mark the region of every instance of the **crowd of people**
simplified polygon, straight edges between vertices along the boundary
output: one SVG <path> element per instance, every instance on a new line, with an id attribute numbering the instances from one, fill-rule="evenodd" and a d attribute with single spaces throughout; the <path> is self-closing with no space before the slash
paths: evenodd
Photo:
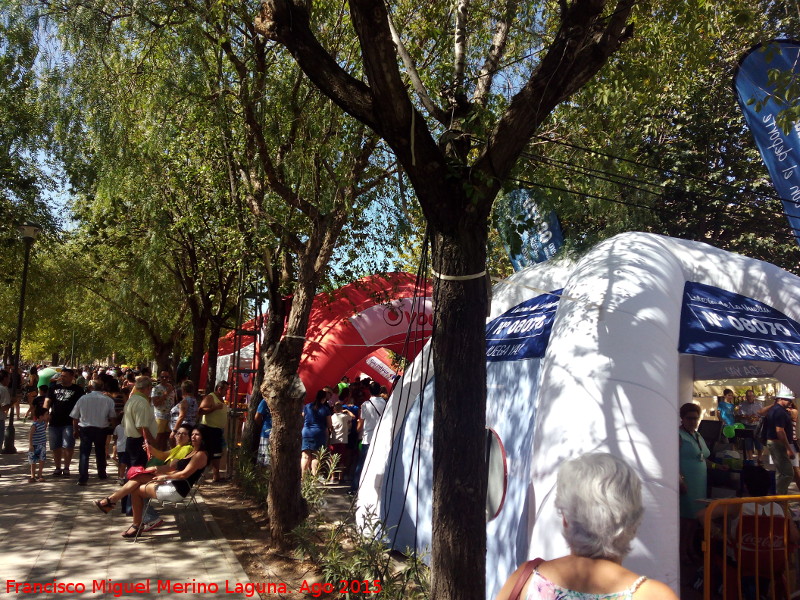
<path id="1" fill-rule="evenodd" d="M 118 490 L 93 502 L 102 513 L 109 513 L 118 503 L 127 504 L 132 523 L 122 536 L 133 537 L 162 523 L 155 511 L 145 512 L 146 499 L 174 500 L 185 497 L 210 464 L 211 481 L 220 481 L 220 465 L 228 422 L 227 381 L 219 381 L 212 392 L 199 399 L 191 380 L 174 386 L 171 372 L 162 370 L 154 381 L 148 369 L 100 369 L 77 372 L 65 366 L 48 381 L 41 381 L 35 366 L 16 376 L 13 369 L 0 369 L 0 406 L 4 415 L 12 410 L 21 416 L 21 398 L 28 401 L 24 419 L 32 418 L 28 441 L 29 482 L 44 482 L 48 443 L 54 465 L 50 478 L 70 478 L 76 439 L 80 440 L 77 485 L 88 485 L 90 454 L 94 452 L 98 479 L 106 479 L 109 458 L 117 462 Z M 648 581 L 620 566 L 641 518 L 641 493 L 639 481 L 628 465 L 611 455 L 590 454 L 562 465 L 558 480 L 557 502 L 564 520 L 564 534 L 573 552 L 569 557 L 525 565 L 511 578 L 498 598 L 550 598 L 556 589 L 606 594 L 619 589 L 619 597 L 666 597 L 667 589 L 657 582 Z M 357 493 L 365 459 L 388 400 L 388 389 L 368 379 L 342 377 L 340 383 L 318 390 L 313 401 L 304 405 L 300 470 L 318 476 L 320 451 L 324 448 L 336 458 L 331 480 L 348 484 L 351 495 Z M 783 387 L 768 407 L 749 389 L 741 403 L 734 403 L 733 392 L 726 389 L 718 404 L 720 419 L 735 417 L 749 433 L 740 440 L 748 463 L 746 487 L 758 495 L 766 494 L 761 464 L 765 446 L 776 468 L 777 494 L 786 494 L 793 479 L 800 485 L 797 438 L 798 413 L 792 392 Z M 693 542 L 703 511 L 709 470 L 728 470 L 727 465 L 711 460 L 711 452 L 698 430 L 702 407 L 689 402 L 680 408 L 679 444 L 680 470 L 681 557 L 697 565 Z M 266 400 L 261 400 L 253 418 L 261 436 L 256 461 L 268 466 L 272 419 Z M 602 511 L 593 506 L 592 485 L 606 490 Z M 21 391 L 14 398 L 8 387 Z M 618 493 L 607 493 L 615 485 Z"/>
<path id="2" fill-rule="evenodd" d="M 699 531 L 706 517 L 707 500 L 714 481 L 719 485 L 730 477 L 726 474 L 712 476 L 711 472 L 731 470 L 723 457 L 731 457 L 739 474 L 739 493 L 746 496 L 788 495 L 793 481 L 800 487 L 800 471 L 797 440 L 798 420 L 794 392 L 781 385 L 772 402 L 760 400 L 752 389 L 746 391 L 743 399 L 737 399 L 733 391 L 727 388 L 717 400 L 716 415 L 723 434 L 707 443 L 698 430 L 701 420 L 702 408 L 696 403 L 685 403 L 680 409 L 679 443 L 680 495 L 680 553 L 682 568 L 698 572 L 696 585 L 700 585 L 705 575 L 701 566 Z M 735 539 L 739 515 L 752 515 L 765 514 L 765 504 L 748 504 L 731 508 L 736 514 L 730 519 L 729 540 Z M 789 537 L 795 543 L 800 537 L 791 518 L 787 518 Z M 776 503 L 770 513 L 782 518 L 785 510 Z M 727 506 L 712 514 L 712 519 L 724 516 L 731 507 Z M 770 473 L 763 465 L 769 460 L 774 466 L 774 473 Z M 755 597 L 755 591 L 745 593 L 746 598 Z"/>
<path id="3" fill-rule="evenodd" d="M 301 472 L 310 472 L 315 476 L 319 471 L 319 449 L 326 448 L 331 455 L 336 456 L 337 467 L 331 475 L 335 482 L 349 482 L 349 493 L 356 495 L 368 449 L 388 400 L 387 388 L 372 380 L 356 378 L 352 383 L 346 375 L 337 385 L 325 387 L 317 391 L 314 401 L 304 406 L 303 413 Z M 266 444 L 262 443 L 261 456 Z"/>
<path id="4" fill-rule="evenodd" d="M 116 476 L 121 489 L 97 506 L 107 508 L 122 498 L 133 497 L 133 515 L 138 514 L 137 494 L 152 494 L 152 481 L 159 482 L 155 471 L 137 472 L 132 476 L 132 468 L 174 464 L 185 459 L 192 448 L 191 437 L 197 428 L 211 473 L 211 482 L 221 481 L 220 468 L 229 416 L 226 381 L 219 381 L 212 392 L 199 399 L 192 382 L 187 379 L 175 386 L 170 371 L 164 370 L 153 380 L 149 368 L 86 368 L 79 371 L 68 367 L 46 371 L 35 365 L 16 372 L 13 368 L 0 369 L 0 403 L 4 418 L 7 411 L 14 410 L 19 419 L 23 403 L 29 405 L 23 419 L 32 419 L 28 442 L 29 482 L 42 482 L 48 477 L 65 479 L 72 476 L 76 443 L 79 439 L 77 486 L 88 486 L 90 458 L 94 453 L 97 479 L 107 479 L 109 460 L 117 464 Z M 334 482 L 347 483 L 351 494 L 356 494 L 368 449 L 388 399 L 388 389 L 367 378 L 355 378 L 352 382 L 345 376 L 336 384 L 319 390 L 314 401 L 303 407 L 301 471 L 318 476 L 320 450 L 324 448 L 336 459 L 331 478 Z M 261 400 L 253 418 L 261 436 L 256 460 L 265 467 L 269 462 L 269 440 L 273 422 L 266 400 Z M 134 525 L 150 529 L 161 522 L 153 511 L 142 519 L 134 515 Z M 47 474 L 48 447 L 54 469 Z M 10 389 L 19 391 L 12 399 Z"/>
<path id="5" fill-rule="evenodd" d="M 0 403 L 4 417 L 11 409 L 19 415 L 24 400 L 29 405 L 23 420 L 33 419 L 29 430 L 27 459 L 30 464 L 30 483 L 44 482 L 47 477 L 63 479 L 71 478 L 76 440 L 80 440 L 77 485 L 88 486 L 90 455 L 94 453 L 97 479 L 107 479 L 109 459 L 116 462 L 119 491 L 96 503 L 105 513 L 119 500 L 123 500 L 123 510 L 133 515 L 134 523 L 123 537 L 133 537 L 139 532 L 152 529 L 164 522 L 153 509 L 142 515 L 143 498 L 168 499 L 185 496 L 210 463 L 213 481 L 220 481 L 219 467 L 224 445 L 224 431 L 227 424 L 227 406 L 224 401 L 228 385 L 226 381 L 219 381 L 212 392 L 198 401 L 193 383 L 187 379 L 177 387 L 173 384 L 171 371 L 163 370 L 155 381 L 147 367 L 139 369 L 87 369 L 80 372 L 68 367 L 40 371 L 39 367 L 31 365 L 17 381 L 12 381 L 14 369 L 0 369 Z M 49 475 L 44 474 L 49 445 L 54 468 Z"/>
<path id="6" fill-rule="evenodd" d="M 782 385 L 771 404 L 767 405 L 756 397 L 754 390 L 747 390 L 743 401 L 736 404 L 733 390 L 725 389 L 718 401 L 718 414 L 723 423 L 733 425 L 735 421 L 742 423 L 741 428 L 747 433 L 740 438 L 743 455 L 749 466 L 761 466 L 765 459 L 765 449 L 775 467 L 775 491 L 777 495 L 786 495 L 793 480 L 800 489 L 800 450 L 797 437 L 799 416 L 793 391 Z M 680 511 L 682 531 L 681 542 L 681 556 L 686 563 L 695 564 L 699 558 L 693 549 L 696 545 L 694 539 L 698 526 L 696 515 L 704 508 L 699 500 L 707 497 L 708 470 L 729 470 L 726 465 L 710 460 L 711 450 L 697 430 L 701 420 L 701 407 L 693 403 L 687 403 L 680 407 L 679 447 L 680 467 Z"/>

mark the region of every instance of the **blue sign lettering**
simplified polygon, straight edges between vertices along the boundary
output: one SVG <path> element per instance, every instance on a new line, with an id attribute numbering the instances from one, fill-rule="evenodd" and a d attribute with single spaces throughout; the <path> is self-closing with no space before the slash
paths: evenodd
<path id="1" fill-rule="evenodd" d="M 554 317 L 562 290 L 555 291 L 535 297 L 517 305 L 487 324 L 486 332 L 487 348 L 486 353 L 487 361 L 509 361 L 543 357 L 548 343 Z"/>
<path id="2" fill-rule="evenodd" d="M 800 324 L 773 308 L 756 300 L 712 286 L 693 282 L 686 282 L 682 309 L 679 352 L 712 357 L 800 364 Z"/>

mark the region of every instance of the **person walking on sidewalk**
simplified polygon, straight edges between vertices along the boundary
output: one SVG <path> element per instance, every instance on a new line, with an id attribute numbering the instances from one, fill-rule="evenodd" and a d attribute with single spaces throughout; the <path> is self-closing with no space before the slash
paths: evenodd
<path id="1" fill-rule="evenodd" d="M 37 406 L 34 410 L 34 419 L 29 430 L 29 442 L 28 461 L 30 465 L 30 475 L 29 482 L 44 482 L 43 469 L 46 458 L 47 432 L 47 423 L 49 419 L 49 414 L 43 406 Z"/>
<path id="2" fill-rule="evenodd" d="M 4 369 L 0 369 L 0 448 L 3 447 L 5 436 L 5 429 L 6 425 L 5 421 L 8 410 L 11 409 L 12 403 L 10 392 L 8 388 L 11 378 L 9 372 Z"/>
<path id="3" fill-rule="evenodd" d="M 52 475 L 56 477 L 62 476 L 69 477 L 70 473 L 69 469 L 74 452 L 75 441 L 74 434 L 74 428 L 70 414 L 79 399 L 84 393 L 84 389 L 74 383 L 75 378 L 74 371 L 69 368 L 63 368 L 60 374 L 59 381 L 49 392 L 44 406 L 50 410 L 49 440 L 56 468 Z"/>
<path id="4" fill-rule="evenodd" d="M 94 446 L 98 479 L 107 479 L 106 438 L 111 434 L 116 412 L 113 399 L 103 393 L 105 387 L 103 381 L 99 379 L 95 379 L 90 382 L 91 392 L 81 397 L 70 414 L 73 420 L 75 434 L 80 437 L 79 464 L 79 473 L 78 486 L 87 486 L 89 475 L 89 458 L 92 446 Z"/>
<path id="5" fill-rule="evenodd" d="M 372 396 L 362 404 L 357 427 L 362 434 L 362 441 L 356 465 L 356 469 L 354 474 L 349 493 L 353 495 L 357 494 L 360 486 L 360 480 L 369 446 L 371 442 L 387 403 L 385 399 L 380 395 L 381 387 L 377 382 L 373 381 L 369 384 L 369 390 Z"/>

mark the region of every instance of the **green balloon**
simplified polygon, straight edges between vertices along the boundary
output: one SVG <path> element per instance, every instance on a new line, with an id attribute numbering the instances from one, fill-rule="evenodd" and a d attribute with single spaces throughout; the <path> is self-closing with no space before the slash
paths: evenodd
<path id="1" fill-rule="evenodd" d="M 733 438 L 735 435 L 735 430 L 733 426 L 727 425 L 723 427 L 723 435 L 727 438 Z"/>
<path id="2" fill-rule="evenodd" d="M 742 423 L 737 422 L 733 427 L 735 428 L 733 429 L 740 430 L 745 429 L 745 425 Z"/>

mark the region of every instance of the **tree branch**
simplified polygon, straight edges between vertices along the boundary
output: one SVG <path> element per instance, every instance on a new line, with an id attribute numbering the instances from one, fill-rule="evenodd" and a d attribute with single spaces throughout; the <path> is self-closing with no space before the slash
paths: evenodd
<path id="1" fill-rule="evenodd" d="M 635 0 L 618 0 L 614 12 L 607 19 L 602 16 L 605 0 L 577 0 L 565 9 L 560 27 L 546 54 L 523 88 L 514 96 L 506 112 L 497 124 L 472 170 L 480 196 L 492 198 L 532 136 L 559 103 L 577 91 L 603 67 L 609 58 L 632 33 L 632 25 L 626 24 Z"/>
<path id="2" fill-rule="evenodd" d="M 427 110 L 431 117 L 435 119 L 445 126 L 449 115 L 433 102 L 428 93 L 420 77 L 413 59 L 407 50 L 394 24 L 391 14 L 387 11 L 388 22 L 393 41 L 395 45 L 397 52 L 403 63 L 411 81 L 413 87 L 423 107 Z"/>
<path id="3" fill-rule="evenodd" d="M 427 217 L 445 225 L 453 221 L 450 188 L 457 184 L 446 176 L 451 172 L 446 158 L 434 140 L 424 118 L 412 105 L 398 68 L 396 52 L 389 27 L 388 14 L 383 0 L 350 0 L 350 6 L 353 25 L 359 39 L 363 63 L 370 85 L 357 80 L 344 71 L 316 40 L 309 27 L 308 10 L 296 4 L 302 0 L 264 0 L 256 27 L 260 33 L 286 46 L 305 73 L 318 88 L 346 112 L 374 130 L 388 143 L 404 166 L 413 182 L 434 181 L 430 202 L 422 203 Z"/>
<path id="4" fill-rule="evenodd" d="M 360 42 L 364 69 L 376 108 L 380 113 L 380 126 L 376 131 L 407 131 L 407 124 L 410 120 L 413 109 L 397 65 L 397 55 L 389 27 L 388 13 L 384 2 L 372 0 L 349 0 L 353 25 Z"/>
<path id="5" fill-rule="evenodd" d="M 490 48 L 485 61 L 480 71 L 472 101 L 481 106 L 485 106 L 488 99 L 488 94 L 490 90 L 501 59 L 504 54 L 512 21 L 517 11 L 519 0 L 507 0 L 504 11 L 498 20 Z"/>
<path id="6" fill-rule="evenodd" d="M 317 86 L 341 108 L 371 127 L 376 128 L 377 122 L 373 104 L 374 100 L 367 85 L 352 76 L 341 67 L 318 41 L 310 28 L 308 11 L 305 6 L 296 4 L 299 0 L 265 0 L 261 5 L 261 10 L 255 21 L 255 30 L 267 38 L 279 42 L 289 50 L 302 69 Z"/>
<path id="7" fill-rule="evenodd" d="M 470 0 L 457 0 L 455 14 L 454 43 L 454 68 L 453 87 L 452 92 L 455 99 L 461 96 L 465 96 L 464 88 L 466 61 L 467 31 L 467 24 Z"/>

